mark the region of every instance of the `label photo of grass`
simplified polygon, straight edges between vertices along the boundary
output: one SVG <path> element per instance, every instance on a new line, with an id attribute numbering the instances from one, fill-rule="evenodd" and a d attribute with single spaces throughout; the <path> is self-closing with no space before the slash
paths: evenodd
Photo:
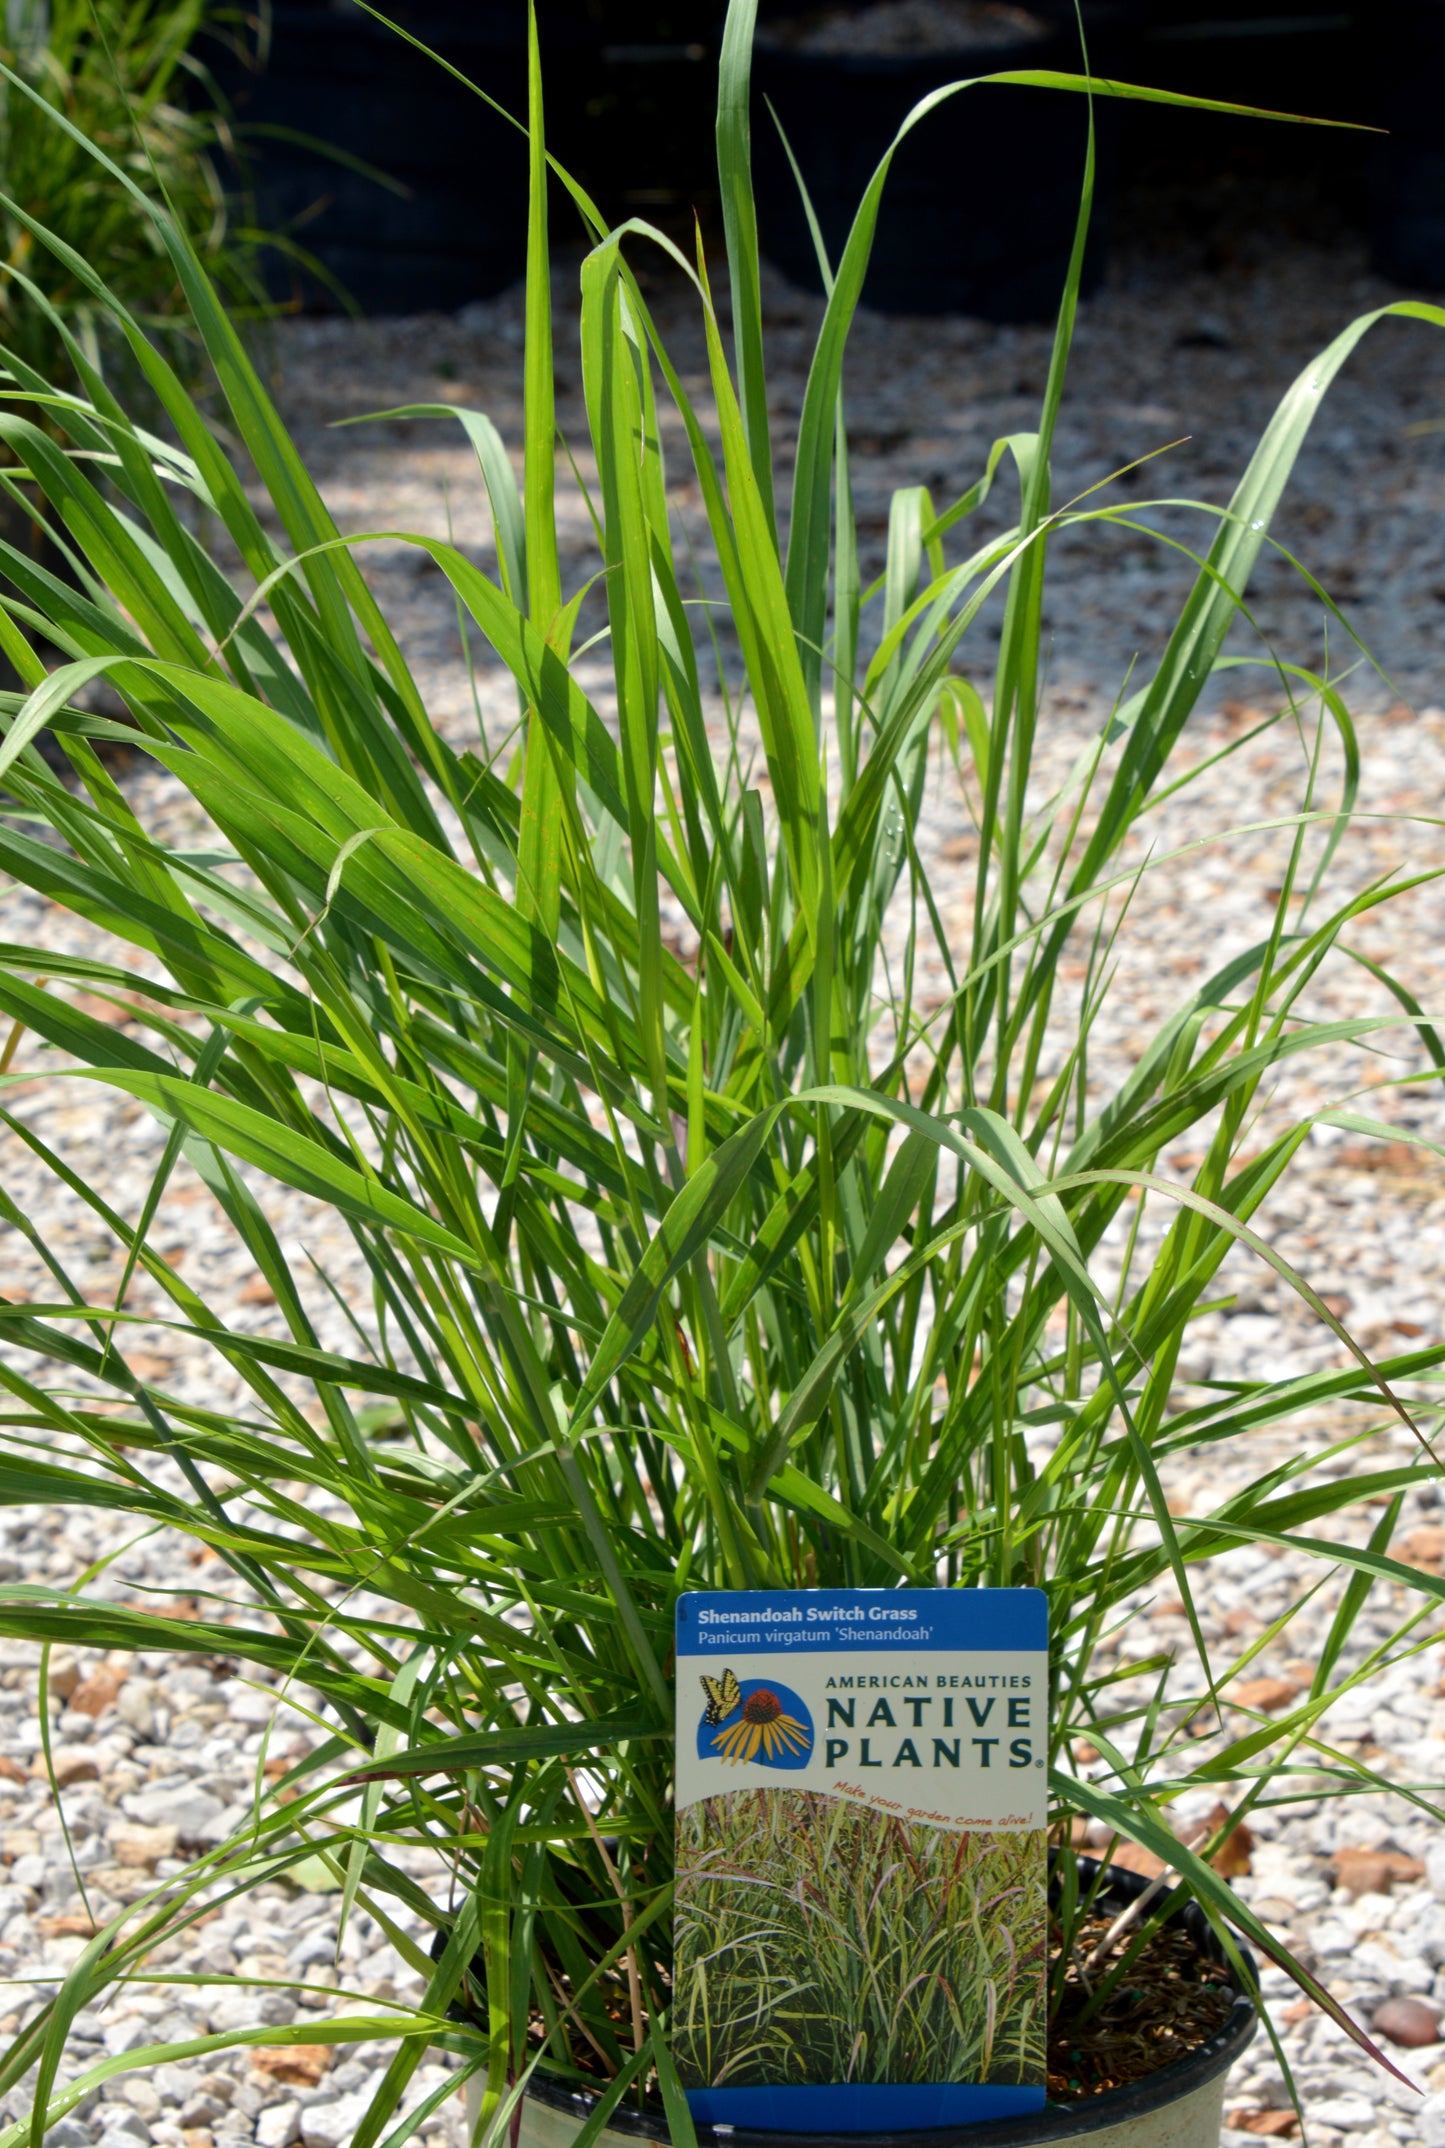
<path id="1" fill-rule="evenodd" d="M 930 1826 L 814 1791 L 778 1788 L 727 1791 L 687 1806 L 677 1814 L 675 2056 L 685 2086 L 956 2082 L 1033 2084 L 1044 2082 L 1046 1918 L 1042 1839 L 1037 1830 L 996 1833 Z"/>

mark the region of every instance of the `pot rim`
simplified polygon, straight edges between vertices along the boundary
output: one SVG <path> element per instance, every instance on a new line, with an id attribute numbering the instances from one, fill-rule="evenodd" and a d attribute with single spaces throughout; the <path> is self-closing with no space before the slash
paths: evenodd
<path id="1" fill-rule="evenodd" d="M 938 2148 L 946 2135 L 972 2148 L 1028 2148 L 1031 2143 L 1078 2139 L 1161 2110 L 1213 2082 L 1232 2065 L 1257 2031 L 1259 2016 L 1254 2000 L 1235 1980 L 1233 2009 L 1223 2026 L 1194 2050 L 1138 2081 L 1071 2104 L 1051 2104 L 1028 2114 L 975 2124 L 860 2134 L 794 2133 L 743 2127 L 697 2125 L 698 2136 L 734 2148 L 783 2148 L 783 2144 L 806 2144 L 806 2148 Z M 539 2071 L 532 2076 L 527 2093 L 548 2108 L 585 2118 L 598 2102 L 596 2094 Z M 662 2114 L 643 2116 L 619 2106 L 606 2120 L 605 2131 L 636 2141 L 661 2142 L 668 2138 Z M 1206 1959 L 1227 1961 L 1221 1943 L 1196 1902 L 1190 1902 L 1169 1921 L 1182 1923 Z M 1108 1867 L 1107 1895 L 1127 1901 L 1138 1897 L 1152 1882 L 1119 1866 Z M 1079 1857 L 1080 1878 L 1087 1883 L 1101 1869 L 1097 1860 Z M 1240 1952 L 1251 1978 L 1256 1974 L 1253 1956 L 1241 1941 Z"/>

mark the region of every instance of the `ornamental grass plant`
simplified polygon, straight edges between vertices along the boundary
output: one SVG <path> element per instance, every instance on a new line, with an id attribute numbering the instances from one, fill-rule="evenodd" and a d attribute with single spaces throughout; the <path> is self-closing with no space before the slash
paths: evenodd
<path id="1" fill-rule="evenodd" d="M 9 0 L 0 32 L 0 61 L 8 71 L 0 109 L 0 191 L 8 203 L 1 217 L 0 340 L 8 351 L 57 379 L 68 370 L 58 321 L 114 365 L 126 347 L 114 328 L 111 300 L 119 300 L 195 379 L 202 371 L 180 277 L 149 205 L 160 196 L 186 227 L 199 258 L 233 307 L 268 310 L 256 269 L 257 235 L 247 227 L 243 202 L 229 199 L 223 171 L 235 172 L 235 151 L 228 116 L 207 64 L 227 45 L 249 57 L 255 28 L 222 0 Z M 110 296 L 102 299 L 64 250 L 37 239 L 28 217 L 80 252 Z"/>
<path id="2" fill-rule="evenodd" d="M 500 2142 L 535 2066 L 622 2097 L 660 2096 L 677 2140 L 692 2138 L 668 2044 L 672 1897 L 670 1640 L 676 1594 L 698 1586 L 1037 1585 L 1050 1596 L 1054 1839 L 1081 1822 L 1157 1853 L 1173 1877 L 1095 1975 L 1101 2006 L 1160 1916 L 1192 1895 L 1226 1942 L 1274 1943 L 1171 1810 L 1201 1792 L 1228 1816 L 1374 1786 L 1367 1762 L 1329 1743 L 1338 1696 L 1420 1645 L 1445 1587 L 1389 1550 L 1405 1493 L 1434 1478 L 1440 1345 L 1371 1363 L 1270 1243 L 1263 1213 L 1311 1131 L 1305 1117 L 1256 1140 L 1259 1104 L 1287 1064 L 1388 1036 L 1432 1079 L 1445 1049 L 1405 983 L 1375 968 L 1379 1007 L 1347 1021 L 1311 1016 L 1311 986 L 1394 889 L 1368 876 L 1342 899 L 1360 757 L 1340 683 L 1262 645 L 1306 768 L 1279 899 L 1258 943 L 1180 997 L 1117 1086 L 1091 1060 L 1151 808 L 1201 774 L 1183 742 L 1247 598 L 1292 466 L 1335 376 L 1380 314 L 1354 321 L 1290 386 L 1229 502 L 1198 505 L 1198 575 L 1066 786 L 1039 794 L 1045 572 L 1057 536 L 1153 527 L 1136 497 L 1051 493 L 1091 175 L 1037 428 L 999 442 L 963 498 L 894 493 L 884 574 L 864 584 L 851 502 L 844 358 L 887 166 L 870 187 L 830 287 L 797 427 L 791 495 L 776 484 L 748 148 L 752 0 L 733 0 L 721 57 L 718 131 L 725 265 L 570 195 L 587 236 L 578 315 L 553 322 L 541 67 L 533 35 L 524 439 L 504 443 L 483 412 L 462 412 L 496 527 L 494 572 L 435 537 L 384 532 L 430 556 L 516 691 L 516 727 L 490 756 L 441 736 L 366 581 L 367 536 L 340 536 L 183 227 L 136 187 L 207 351 L 225 421 L 212 425 L 123 297 L 20 200 L 4 208 L 115 328 L 165 422 L 144 424 L 58 310 L 59 378 L 10 351 L 2 434 L 79 568 L 72 585 L 7 545 L 0 639 L 27 690 L 2 697 L 0 869 L 113 942 L 113 959 L 0 946 L 5 1083 L 23 1041 L 58 1100 L 122 1091 L 165 1129 L 159 1167 L 138 1213 L 67 1165 L 63 1134 L 0 1101 L 5 1153 L 43 1165 L 115 1252 L 121 1284 L 98 1298 L 11 1194 L 3 1218 L 50 1274 L 49 1295 L 0 1299 L 3 1500 L 112 1510 L 216 1554 L 225 1575 L 190 1621 L 112 1600 L 95 1583 L 0 1585 L 0 1633 L 78 1649 L 217 1653 L 280 1683 L 323 1732 L 308 1755 L 258 1779 L 247 1826 L 106 1924 L 11 2044 L 0 2090 L 35 2072 L 33 2116 L 0 2143 L 35 2142 L 101 2078 L 237 2043 L 393 2041 L 355 2148 L 406 2138 L 438 2100 L 397 2116 L 423 2054 L 440 2044 L 479 2085 L 482 2136 Z M 129 2051 L 58 2085 L 68 2025 L 165 1961 L 215 1905 L 320 1863 L 424 1980 L 422 1999 Z M 1233 1709 L 1230 1690 L 1277 1632 L 1206 1646 L 1199 1607 L 1211 1563 L 1238 1545 L 1282 1547 L 1338 1593 L 1312 1683 L 1283 1714 Z M 1341 1341 L 1335 1370 L 1200 1387 L 1177 1376 L 1182 1345 L 1234 1248 L 1271 1267 Z M 271 1332 L 231 1322 L 159 1250 L 183 1159 L 276 1299 Z M 580 586 L 561 581 L 553 339 L 580 335 L 597 555 Z M 267 1209 L 278 1187 L 346 1223 L 361 1276 L 349 1351 L 323 1345 L 328 1277 L 289 1267 Z M 948 932 L 916 836 L 940 749 L 978 831 L 969 929 Z M 173 1338 L 223 1371 L 238 1399 L 222 1412 L 129 1360 L 131 1285 L 162 1294 Z M 707 338 L 706 392 L 678 377 L 633 268 L 641 256 L 688 283 Z M 208 834 L 182 849 L 150 827 L 101 750 L 119 739 L 185 788 Z M 1227 1458 L 1264 1432 L 1293 1439 L 1284 1457 L 1173 1513 L 1163 1479 L 1182 1457 Z M 1166 1591 L 1184 1607 L 1192 1645 L 1122 1676 L 1112 1643 L 1141 1604 Z M 1343 1406 L 1418 1441 L 1406 1460 L 1321 1475 Z M 706 510 L 712 557 L 696 560 L 676 529 L 663 410 Z M 1399 1606 L 1390 1642 L 1341 1667 L 1352 1620 L 1372 1592 Z M 1054 2004 L 1090 1900 L 1061 1856 Z M 992 487 L 1012 499 L 1010 528 L 974 542 L 970 520 Z M 946 124 L 968 101 L 965 84 L 929 97 L 910 123 Z M 80 705 L 101 673 L 130 713 L 124 726 Z M 1004 80 L 1137 98 L 1120 84 L 1026 73 Z M 1003 629 L 985 682 L 980 619 L 992 601 Z M 1188 1133 L 1201 1160 L 1171 1177 L 1159 1159 Z M 930 948 L 949 978 L 941 1002 L 917 981 Z M 606 625 L 582 645 L 578 610 L 591 591 Z M 422 1887 L 406 1860 L 420 1846 L 446 1881 Z M 69 757 L 62 777 L 34 747 L 48 728 Z M 1065 956 L 1083 970 L 1082 1005 L 1062 999 Z"/>

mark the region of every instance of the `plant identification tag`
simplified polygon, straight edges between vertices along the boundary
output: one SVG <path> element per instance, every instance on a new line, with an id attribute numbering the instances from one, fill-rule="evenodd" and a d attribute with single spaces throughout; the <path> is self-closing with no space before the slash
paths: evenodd
<path id="1" fill-rule="evenodd" d="M 696 2121 L 802 2132 L 888 2131 L 976 2122 L 1034 2110 L 1045 2102 L 1047 1599 L 1036 1590 L 822 1590 L 686 1593 L 677 1604 L 673 2054 Z"/>

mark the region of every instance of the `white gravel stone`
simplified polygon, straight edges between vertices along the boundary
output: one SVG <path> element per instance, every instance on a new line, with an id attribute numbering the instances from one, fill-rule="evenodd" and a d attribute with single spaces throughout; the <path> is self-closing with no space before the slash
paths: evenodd
<path id="1" fill-rule="evenodd" d="M 286 1992 L 277 1990 L 260 1991 L 239 1988 L 213 2000 L 208 2009 L 212 2033 L 219 2033 L 258 2026 L 284 2026 L 295 2018 L 295 2002 Z"/>
<path id="2" fill-rule="evenodd" d="M 178 2121 L 183 2128 L 209 2127 L 227 2108 L 230 2099 L 220 2100 L 214 2094 L 204 2091 L 192 2097 L 181 2106 L 178 2112 Z"/>
<path id="3" fill-rule="evenodd" d="M 1346 2132 L 1357 2132 L 1373 2128 L 1379 2116 L 1377 2107 L 1360 2096 L 1342 2096 L 1325 2099 L 1308 2107 L 1313 2123 L 1323 2126 L 1330 2126 Z"/>
<path id="4" fill-rule="evenodd" d="M 1437 1896 L 1445 1900 L 1445 1842 L 1436 1841 L 1431 1843 L 1425 1854 L 1426 1871 L 1429 1884 Z"/>
<path id="5" fill-rule="evenodd" d="M 299 2130 L 303 2148 L 346 2148 L 372 2099 L 368 2090 L 359 2091 L 308 2105 L 299 2113 Z"/>
<path id="6" fill-rule="evenodd" d="M 291 2144 L 299 2138 L 301 2123 L 301 2107 L 295 2100 L 273 2104 L 262 2110 L 256 2120 L 255 2137 L 259 2148 L 291 2148 Z"/>
<path id="7" fill-rule="evenodd" d="M 1343 1959 L 1353 1955 L 1359 1942 L 1358 1935 L 1349 1925 L 1338 1919 L 1322 1919 L 1311 1927 L 1309 1938 L 1312 1949 L 1319 1958 L 1329 1960 Z"/>
<path id="8" fill-rule="evenodd" d="M 1378 1930 L 1391 1920 L 1395 1905 L 1389 1894 L 1368 1891 L 1352 1902 L 1344 1901 L 1337 1906 L 1335 1913 L 1338 1919 L 1360 1936 Z"/>
<path id="9" fill-rule="evenodd" d="M 1381 1940 L 1362 1940 L 1355 1950 L 1350 1967 L 1357 1976 L 1379 1976 L 1386 1990 L 1392 1993 L 1421 1994 L 1430 1990 L 1434 1982 L 1434 1972 L 1428 1962 L 1399 1953 Z"/>
<path id="10" fill-rule="evenodd" d="M 145 1826 L 173 1826 L 181 1842 L 203 1846 L 223 1838 L 216 1831 L 225 1811 L 221 1801 L 203 1791 L 191 1789 L 177 1791 L 158 1787 L 153 1790 L 134 1792 L 123 1800 L 124 1811 Z"/>
<path id="11" fill-rule="evenodd" d="M 132 2015 L 107 2025 L 104 2034 L 104 2044 L 107 2054 L 112 2057 L 121 2056 L 150 2044 L 154 2039 L 152 2024 L 148 2019 L 137 2015 Z"/>
<path id="12" fill-rule="evenodd" d="M 148 1737 L 154 1735 L 156 1718 L 152 1695 L 148 1682 L 131 1678 L 122 1685 L 115 1704 L 117 1711 L 125 1722 L 141 1736 Z"/>
<path id="13" fill-rule="evenodd" d="M 141 2076 L 133 2075 L 128 2078 L 121 2078 L 115 2085 L 119 2097 L 138 2113 L 143 2120 L 149 2121 L 159 2118 L 161 2111 L 161 2098 L 153 2083 Z"/>
<path id="14" fill-rule="evenodd" d="M 138 2143 L 143 2148 L 149 2148 L 150 2129 L 146 2121 L 139 2113 L 128 2106 L 111 2103 L 102 2106 L 97 2115 L 100 2123 L 100 2138 L 109 2144 L 109 2148 L 122 2148 L 122 2144 L 129 2144 L 129 2148 Z"/>
<path id="15" fill-rule="evenodd" d="M 307 1934 L 290 1951 L 287 1957 L 287 1967 L 293 1973 L 309 1972 L 320 1966 L 328 1966 L 333 1962 L 336 1952 L 336 1937 L 329 1921 L 326 1926 Z"/>

